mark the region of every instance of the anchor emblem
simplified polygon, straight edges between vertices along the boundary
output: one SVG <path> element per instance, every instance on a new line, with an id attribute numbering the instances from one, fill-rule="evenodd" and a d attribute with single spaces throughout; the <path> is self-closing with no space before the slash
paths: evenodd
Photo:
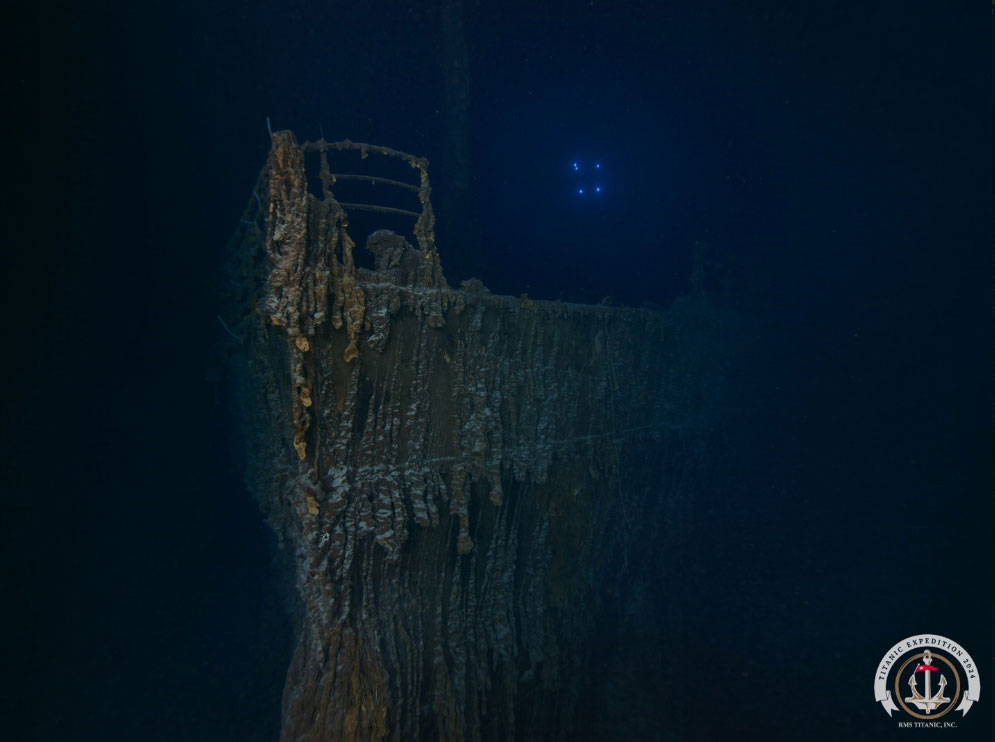
<path id="1" fill-rule="evenodd" d="M 919 710 L 924 711 L 927 715 L 945 703 L 949 703 L 951 699 L 943 695 L 947 683 L 945 676 L 941 673 L 939 677 L 939 688 L 933 695 L 931 691 L 932 673 L 939 673 L 939 667 L 931 665 L 932 655 L 930 651 L 926 650 L 923 655 L 923 662 L 917 666 L 908 681 L 912 695 L 905 698 L 905 702 L 914 704 Z M 925 693 L 920 693 L 918 689 L 916 679 L 919 673 L 925 673 Z"/>

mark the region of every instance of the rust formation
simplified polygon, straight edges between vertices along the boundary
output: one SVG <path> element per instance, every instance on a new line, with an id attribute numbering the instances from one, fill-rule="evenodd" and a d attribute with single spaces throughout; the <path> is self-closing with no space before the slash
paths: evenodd
<path id="1" fill-rule="evenodd" d="M 710 320 L 689 301 L 683 311 L 580 305 L 492 295 L 476 280 L 453 290 L 443 277 L 435 240 L 426 161 L 396 151 L 348 142 L 299 144 L 290 132 L 279 132 L 233 243 L 226 326 L 239 341 L 233 361 L 248 434 L 249 483 L 294 570 L 296 646 L 284 687 L 283 740 L 574 740 L 588 713 L 583 706 L 599 684 L 591 667 L 592 643 L 598 640 L 632 579 L 647 580 L 648 565 L 679 565 L 685 503 L 680 486 L 699 454 L 698 441 L 710 407 L 702 379 L 708 377 Z M 374 268 L 358 268 L 348 227 L 349 206 L 337 201 L 329 156 L 344 149 L 402 159 L 418 173 L 413 246 L 404 235 L 378 230 L 367 241 Z M 305 157 L 317 152 L 320 193 L 309 187 Z"/>

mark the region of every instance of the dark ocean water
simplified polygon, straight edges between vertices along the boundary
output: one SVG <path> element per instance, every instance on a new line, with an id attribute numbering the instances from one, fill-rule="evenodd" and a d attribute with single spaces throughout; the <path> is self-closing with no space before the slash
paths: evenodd
<path id="1" fill-rule="evenodd" d="M 475 275 L 497 293 L 570 301 L 668 305 L 688 289 L 695 244 L 721 265 L 736 265 L 736 287 L 760 329 L 733 380 L 736 401 L 725 418 L 727 443 L 711 475 L 714 539 L 684 600 L 700 665 L 684 669 L 697 701 L 674 710 L 648 692 L 645 726 L 650 739 L 900 739 L 927 733 L 959 739 L 991 739 L 991 324 L 990 37 L 985 7 L 960 3 L 806 3 L 492 2 L 464 3 L 469 102 L 460 128 L 445 86 L 454 51 L 442 41 L 436 3 L 79 3 L 19 9 L 4 26 L 7 175 L 3 178 L 5 277 L 4 527 L 12 578 L 8 711 L 0 737 L 21 740 L 274 740 L 279 733 L 280 696 L 292 641 L 273 538 L 243 486 L 237 434 L 211 361 L 224 331 L 216 320 L 222 255 L 268 152 L 267 127 L 387 145 L 431 159 L 443 266 L 451 285 Z M 981 664 L 982 698 L 955 731 L 898 730 L 873 700 L 872 677 L 880 656 L 903 636 L 933 632 L 959 641 Z M 649 595 L 644 610 L 658 610 L 663 598 Z"/>

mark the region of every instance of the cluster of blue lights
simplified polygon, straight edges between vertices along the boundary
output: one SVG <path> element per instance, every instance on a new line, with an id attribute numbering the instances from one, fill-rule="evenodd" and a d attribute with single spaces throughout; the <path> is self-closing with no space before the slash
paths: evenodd
<path id="1" fill-rule="evenodd" d="M 586 165 L 577 159 L 571 163 L 571 170 L 576 176 L 574 187 L 574 192 L 576 196 L 595 195 L 599 195 L 603 193 L 603 185 L 600 181 L 601 163 L 597 161 Z"/>

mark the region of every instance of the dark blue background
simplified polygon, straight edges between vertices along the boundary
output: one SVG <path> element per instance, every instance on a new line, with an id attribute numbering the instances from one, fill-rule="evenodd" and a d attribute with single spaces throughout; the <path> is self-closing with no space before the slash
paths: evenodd
<path id="1" fill-rule="evenodd" d="M 739 466 L 715 522 L 723 546 L 704 567 L 695 625 L 712 662 L 690 680 L 718 688 L 711 713 L 675 717 L 691 739 L 718 734 L 787 739 L 882 739 L 895 729 L 870 696 L 878 656 L 904 635 L 935 631 L 964 644 L 982 664 L 983 702 L 963 722 L 957 739 L 990 738 L 990 327 L 990 38 L 986 8 L 976 3 L 686 3 L 666 10 L 651 2 L 478 2 L 468 6 L 473 242 L 441 242 L 442 257 L 498 292 L 572 301 L 668 304 L 688 287 L 693 244 L 702 242 L 748 266 L 765 327 L 740 375 L 739 404 L 729 415 Z M 11 739 L 275 740 L 291 636 L 269 533 L 243 488 L 230 421 L 208 371 L 219 336 L 217 288 L 221 256 L 267 153 L 266 119 L 305 138 L 343 138 L 380 143 L 430 157 L 444 234 L 447 169 L 435 4 L 306 2 L 248 4 L 154 3 L 37 5 L 12 14 L 5 26 L 4 292 L 4 534 L 13 575 Z M 571 198 L 564 167 L 590 152 L 611 166 L 611 190 L 594 210 Z M 721 695 L 745 665 L 755 668 L 762 702 L 746 708 Z"/>

